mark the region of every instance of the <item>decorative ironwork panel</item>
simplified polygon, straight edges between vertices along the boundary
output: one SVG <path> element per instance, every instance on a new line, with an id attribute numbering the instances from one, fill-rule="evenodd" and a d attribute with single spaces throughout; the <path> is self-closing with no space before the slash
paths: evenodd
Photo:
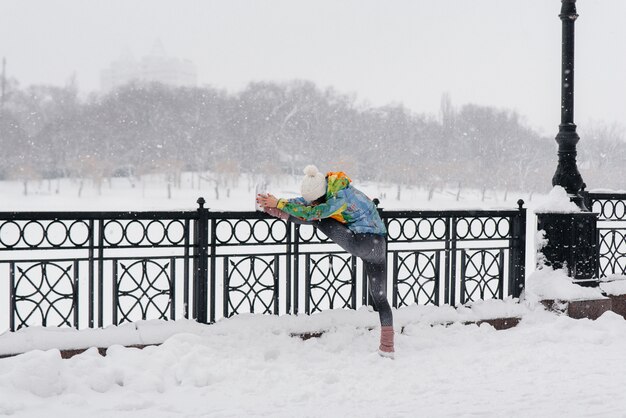
<path id="1" fill-rule="evenodd" d="M 170 309 L 164 306 L 163 296 L 152 295 L 153 288 L 161 288 L 160 278 L 151 284 L 146 284 L 154 278 L 143 278 L 145 294 L 124 286 L 130 282 L 130 275 L 141 283 L 141 266 L 120 260 L 152 260 L 144 268 L 156 277 L 163 276 L 163 259 L 172 257 L 180 261 L 181 280 L 179 286 L 182 296 L 183 316 L 188 317 L 189 298 L 196 297 L 196 292 L 191 290 L 190 272 L 198 257 L 197 244 L 198 234 L 191 234 L 200 217 L 198 212 L 180 212 L 0 212 L 0 270 L 10 264 L 29 260 L 42 263 L 79 261 L 85 265 L 81 267 L 80 287 L 82 300 L 74 303 L 86 317 L 80 322 L 88 327 L 104 326 L 109 323 L 116 323 L 119 315 L 122 322 L 146 318 L 173 318 L 175 306 L 174 294 L 168 288 L 175 288 L 173 273 L 175 268 L 172 262 L 165 269 L 173 282 L 164 286 L 172 299 Z M 122 279 L 120 294 L 112 291 L 118 280 L 109 280 L 113 269 L 120 272 Z M 15 308 L 12 304 L 10 319 L 14 316 Z M 79 322 L 77 318 L 73 325 L 78 328 Z M 13 301 L 19 306 L 19 297 Z M 46 310 L 45 303 L 39 309 Z M 156 270 L 155 265 L 162 266 Z"/>
<path id="2" fill-rule="evenodd" d="M 478 278 L 472 277 L 465 288 L 465 282 L 462 277 L 466 268 L 471 272 L 477 262 L 473 257 L 474 252 L 483 250 L 504 251 L 510 256 L 507 260 L 508 269 L 503 269 L 500 275 L 506 277 L 507 289 L 501 283 L 498 293 L 508 289 L 508 294 L 518 297 L 524 284 L 525 224 L 526 211 L 520 199 L 518 210 L 500 211 L 462 211 L 458 210 L 446 211 L 386 211 L 381 214 L 388 227 L 390 251 L 393 255 L 394 267 L 393 279 L 395 288 L 394 303 L 403 304 L 416 297 L 411 292 L 420 291 L 419 287 L 411 289 L 410 284 L 428 278 L 432 279 L 435 274 L 437 280 L 427 289 L 437 288 L 437 300 L 442 295 L 442 302 L 454 305 L 473 299 L 486 292 L 486 297 L 490 297 L 491 281 L 485 289 L 482 283 L 487 279 L 484 272 L 479 273 L 483 276 L 476 291 L 474 281 Z M 409 257 L 403 264 L 403 258 L 411 252 L 429 254 L 439 253 L 439 262 L 428 273 L 417 271 L 420 267 L 426 265 L 422 256 Z M 472 255 L 470 265 L 464 265 L 465 261 L 460 260 L 463 250 Z M 431 297 L 419 296 L 417 303 L 434 303 Z M 491 262 L 490 257 L 486 256 L 481 261 Z M 421 294 L 426 295 L 422 289 Z"/>
<path id="3" fill-rule="evenodd" d="M 0 220 L 0 250 L 18 249 L 67 248 L 80 248 L 88 246 L 90 237 L 93 233 L 93 229 L 87 220 L 36 220 L 38 219 L 25 220 L 15 219 L 17 220 Z"/>
<path id="4" fill-rule="evenodd" d="M 601 277 L 613 274 L 626 275 L 626 228 L 622 229 L 603 229 L 599 231 L 599 268 Z"/>
<path id="5" fill-rule="evenodd" d="M 113 320 L 115 324 L 150 319 L 166 319 L 174 317 L 174 289 L 173 282 L 175 275 L 175 260 L 161 260 L 142 259 L 129 263 L 113 259 L 114 265 L 113 273 L 114 277 L 114 315 Z"/>
<path id="6" fill-rule="evenodd" d="M 626 221 L 626 195 L 606 195 L 590 194 L 591 199 L 591 211 L 599 214 L 599 220 L 603 220 Z"/>
<path id="7" fill-rule="evenodd" d="M 184 220 L 175 219 L 171 220 L 161 219 L 152 220 L 138 219 L 113 219 L 104 221 L 102 241 L 105 246 L 113 248 L 118 247 L 138 247 L 147 246 L 151 247 L 160 246 L 176 246 L 182 244 L 188 232 Z"/>
<path id="8" fill-rule="evenodd" d="M 284 243 L 287 237 L 288 232 L 287 223 L 281 220 L 272 218 L 260 219 L 240 219 L 224 218 L 222 219 L 216 219 L 216 223 L 214 232 L 217 245 L 238 245 L 271 244 Z"/>
<path id="9" fill-rule="evenodd" d="M 393 270 L 394 286 L 393 303 L 394 307 L 398 307 L 410 305 L 416 303 L 423 305 L 433 304 L 434 305 L 439 305 L 440 258 L 441 251 L 430 251 L 426 252 L 418 251 L 405 252 L 395 251 L 393 254 L 394 266 Z"/>
<path id="10" fill-rule="evenodd" d="M 277 255 L 270 258 L 261 256 L 231 257 L 224 257 L 224 318 L 244 312 L 270 314 L 278 314 L 279 310 L 278 302 L 279 292 L 278 280 L 279 270 L 279 257 Z"/>
<path id="11" fill-rule="evenodd" d="M 436 240 L 445 240 L 449 226 L 448 225 L 449 219 L 443 216 L 436 216 L 434 217 L 425 217 L 415 218 L 411 217 L 403 218 L 387 218 L 388 240 L 392 242 L 431 241 Z"/>
<path id="12" fill-rule="evenodd" d="M 476 216 L 472 217 L 463 217 L 456 219 L 455 231 L 457 240 L 476 240 L 487 239 L 491 240 L 498 239 L 506 239 L 510 238 L 511 228 L 511 219 L 507 217 L 483 217 Z"/>
<path id="13" fill-rule="evenodd" d="M 504 268 L 504 250 L 463 250 L 461 262 L 461 303 L 463 304 L 468 301 L 474 301 L 480 299 L 503 298 Z"/>
<path id="14" fill-rule="evenodd" d="M 307 314 L 325 309 L 346 308 L 356 308 L 356 258 L 352 256 L 346 256 L 334 254 L 320 255 L 306 254 L 306 272 L 305 309 Z"/>
<path id="15" fill-rule="evenodd" d="M 78 318 L 77 302 L 78 298 L 77 280 L 78 276 L 78 262 L 62 262 L 46 261 L 32 264 L 27 267 L 23 267 L 18 263 L 11 263 L 10 267 L 11 281 L 11 330 L 19 329 L 25 326 L 39 325 L 44 326 L 77 326 Z"/>
<path id="16" fill-rule="evenodd" d="M 583 195 L 586 205 L 593 213 L 598 213 L 597 236 L 598 276 L 603 277 L 615 274 L 620 275 L 626 275 L 626 193 L 594 193 L 584 192 Z"/>

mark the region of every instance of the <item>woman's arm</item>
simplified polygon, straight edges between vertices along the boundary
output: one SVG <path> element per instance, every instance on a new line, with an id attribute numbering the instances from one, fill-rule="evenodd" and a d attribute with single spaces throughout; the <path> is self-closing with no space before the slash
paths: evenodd
<path id="1" fill-rule="evenodd" d="M 288 214 L 306 221 L 323 219 L 344 211 L 347 206 L 345 200 L 343 191 L 339 191 L 335 196 L 329 199 L 324 203 L 314 206 L 310 205 L 306 205 L 304 199 L 300 198 L 292 199 L 278 199 L 274 196 L 270 194 L 257 196 L 257 201 L 261 207 L 268 208 L 276 208 Z"/>
<path id="2" fill-rule="evenodd" d="M 348 205 L 342 197 L 342 193 L 338 193 L 337 196 L 329 199 L 324 203 L 315 206 L 311 206 L 282 199 L 279 199 L 277 203 L 277 208 L 291 215 L 308 221 L 328 218 L 337 213 L 339 213 L 345 210 Z"/>

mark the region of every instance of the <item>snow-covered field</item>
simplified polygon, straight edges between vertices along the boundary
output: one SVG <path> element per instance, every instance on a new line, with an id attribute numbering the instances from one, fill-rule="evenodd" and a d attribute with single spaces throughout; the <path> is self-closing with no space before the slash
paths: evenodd
<path id="1" fill-rule="evenodd" d="M 204 180 L 199 182 L 197 173 L 182 173 L 180 187 L 172 185 L 168 196 L 168 183 L 163 175 L 147 175 L 137 179 L 117 178 L 103 181 L 99 190 L 91 180 L 85 180 L 81 191 L 81 182 L 76 179 L 29 181 L 27 188 L 28 195 L 24 195 L 24 184 L 17 181 L 0 181 L 0 211 L 115 210 L 195 210 L 197 197 L 203 196 L 207 202 L 206 206 L 215 210 L 254 210 L 255 187 L 263 185 L 266 190 L 280 197 L 292 197 L 299 193 L 299 186 L 302 176 L 254 177 L 242 174 L 237 178 L 230 176 L 221 181 L 216 194 L 215 181 Z M 389 209 L 495 208 L 517 208 L 516 200 L 523 199 L 527 207 L 543 200 L 542 195 L 511 191 L 489 190 L 483 191 L 471 189 L 439 188 L 434 189 L 429 201 L 430 189 L 423 187 L 401 185 L 399 194 L 397 185 L 361 181 L 356 177 L 353 184 L 373 198 L 378 197 L 381 201 L 381 207 Z M 202 179 L 217 178 L 212 173 L 202 173 Z"/>
<path id="2" fill-rule="evenodd" d="M 396 311 L 396 360 L 378 357 L 378 315 L 363 308 L 357 311 L 334 310 L 310 316 L 279 316 L 243 315 L 208 326 L 182 320 L 164 324 L 150 321 L 97 331 L 45 330 L 34 328 L 0 336 L 0 354 L 42 347 L 15 357 L 0 359 L 0 416 L 31 417 L 124 417 L 230 417 L 253 416 L 282 417 L 367 417 L 512 416 L 526 417 L 583 416 L 626 417 L 626 398 L 622 393 L 626 383 L 626 321 L 610 311 L 596 321 L 576 320 L 544 311 L 537 299 L 573 289 L 553 284 L 566 280 L 561 272 L 539 270 L 529 280 L 529 292 L 521 305 L 510 300 L 478 303 L 468 308 L 410 306 Z M 172 188 L 172 199 L 168 199 L 166 187 L 156 178 L 131 187 L 126 179 L 114 179 L 112 187 L 104 186 L 101 195 L 88 186 L 77 198 L 78 183 L 64 180 L 57 195 L 45 182 L 29 186 L 29 196 L 23 196 L 21 183 L 0 182 L 0 210 L 194 210 L 196 198 L 203 195 L 212 209 L 253 210 L 254 187 L 242 179 L 239 186 L 221 190 L 217 201 L 211 188 L 191 188 L 191 177 L 183 177 L 183 188 Z M 437 191 L 429 202 L 427 189 L 402 189 L 399 201 L 394 185 L 356 184 L 372 196 L 386 195 L 381 205 L 386 208 L 463 208 L 515 207 L 517 198 L 529 199 L 527 195 L 488 193 L 483 201 L 481 192 L 464 191 L 457 202 L 457 191 Z M 83 344 L 98 345 L 164 342 L 160 345 L 140 350 L 114 345 L 103 358 L 93 349 L 64 361 L 57 349 Z M 465 321 L 504 316 L 522 316 L 519 326 L 499 332 L 488 325 L 461 325 Z M 268 186 L 280 196 L 297 192 L 297 179 L 286 179 Z M 323 337 L 306 340 L 292 337 L 290 333 L 325 330 Z M 536 207 L 551 200 L 537 195 L 528 206 Z"/>

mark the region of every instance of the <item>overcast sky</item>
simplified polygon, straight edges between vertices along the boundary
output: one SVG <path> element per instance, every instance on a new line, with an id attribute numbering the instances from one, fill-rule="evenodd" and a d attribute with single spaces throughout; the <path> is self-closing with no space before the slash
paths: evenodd
<path id="1" fill-rule="evenodd" d="M 99 90 L 100 71 L 128 49 L 136 58 L 148 53 L 159 38 L 168 54 L 196 62 L 200 83 L 236 90 L 255 80 L 309 79 L 346 93 L 355 93 L 360 100 L 376 105 L 401 102 L 415 111 L 437 114 L 442 92 L 449 92 L 456 107 L 469 102 L 516 109 L 530 125 L 549 135 L 558 131 L 560 98 L 560 0 L 237 0 L 207 1 L 171 0 L 0 0 L 0 56 L 6 56 L 8 74 L 24 84 L 43 83 L 64 84 L 74 72 L 83 91 Z M 626 112 L 626 0 L 579 0 L 576 43 L 576 123 L 582 128 L 596 120 L 625 124 Z"/>

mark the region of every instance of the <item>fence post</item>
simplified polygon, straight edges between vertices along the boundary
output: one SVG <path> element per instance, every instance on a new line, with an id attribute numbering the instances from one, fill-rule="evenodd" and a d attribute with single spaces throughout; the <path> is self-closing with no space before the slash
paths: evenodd
<path id="1" fill-rule="evenodd" d="M 441 267 L 441 252 L 439 249 L 435 254 L 435 269 L 434 273 L 435 279 L 434 287 L 435 297 L 435 306 L 440 306 L 441 302 L 440 296 L 441 294 L 441 273 L 440 275 Z M 445 289 L 444 292 L 445 294 Z"/>
<path id="2" fill-rule="evenodd" d="M 460 289 L 460 304 L 463 305 L 466 303 L 466 295 L 467 291 L 466 286 L 466 274 L 467 254 L 464 248 L 461 252 L 461 258 Z M 454 302 L 454 295 L 452 299 Z"/>
<path id="3" fill-rule="evenodd" d="M 190 254 L 189 256 L 190 248 L 190 220 L 186 218 L 184 227 L 185 232 L 184 245 L 185 246 L 184 251 L 184 288 L 183 292 L 184 312 L 184 318 L 189 319 L 189 278 L 190 269 L 189 268 Z"/>
<path id="4" fill-rule="evenodd" d="M 105 228 L 104 219 L 99 219 L 98 224 L 98 250 L 97 255 L 98 265 L 97 269 L 98 301 L 98 327 L 101 328 L 104 326 L 103 321 L 103 315 L 104 311 L 103 306 L 104 297 L 103 293 L 104 287 L 104 238 Z"/>
<path id="5" fill-rule="evenodd" d="M 112 313 L 112 325 L 119 325 L 118 321 L 119 299 L 119 288 L 118 267 L 118 263 L 114 261 L 112 264 L 112 306 L 113 304 Z"/>
<path id="6" fill-rule="evenodd" d="M 293 313 L 297 315 L 299 311 L 299 307 L 300 285 L 299 281 L 300 275 L 300 262 L 299 241 L 299 237 L 300 233 L 298 224 L 294 224 L 293 255 Z"/>
<path id="7" fill-rule="evenodd" d="M 509 295 L 515 298 L 519 298 L 524 287 L 525 283 L 525 270 L 526 226 L 526 210 L 523 206 L 525 202 L 521 199 L 517 201 L 518 205 L 518 213 L 512 218 L 511 245 L 511 254 L 509 260 Z"/>
<path id="8" fill-rule="evenodd" d="M 310 260 L 311 255 L 307 253 L 306 255 L 305 262 L 306 269 L 305 274 L 305 312 L 307 315 L 311 314 L 310 307 L 310 299 L 311 275 L 310 270 L 311 272 L 310 266 L 311 258 Z"/>
<path id="9" fill-rule="evenodd" d="M 498 271 L 499 276 L 498 283 L 498 297 L 500 300 L 504 299 L 504 251 L 502 248 L 499 252 L 498 266 L 499 264 Z M 481 297 L 484 299 L 484 296 Z M 483 290 L 484 292 L 484 287 Z"/>
<path id="10" fill-rule="evenodd" d="M 95 228 L 94 221 L 92 218 L 89 222 L 89 234 L 88 261 L 89 265 L 88 270 L 88 327 L 93 329 L 94 325 L 94 281 L 95 259 L 94 255 L 95 237 Z"/>
<path id="11" fill-rule="evenodd" d="M 457 275 L 456 271 L 457 267 L 457 223 L 458 219 L 455 215 L 449 218 L 450 226 L 450 234 L 446 243 L 450 254 L 449 265 L 450 268 L 449 273 L 449 286 L 450 297 L 449 302 L 451 306 L 456 306 L 456 283 Z"/>
<path id="12" fill-rule="evenodd" d="M 229 257 L 224 255 L 223 260 L 223 272 L 222 289 L 223 287 L 222 295 L 222 314 L 224 318 L 228 318 L 232 315 L 229 314 L 229 268 L 228 270 Z M 251 303 L 251 313 L 254 313 L 254 305 L 255 304 Z M 237 314 L 236 310 L 233 310 L 233 314 Z"/>
<path id="13" fill-rule="evenodd" d="M 350 298 L 351 300 L 351 309 L 356 310 L 357 304 L 356 298 L 357 278 L 357 274 L 356 270 L 357 266 L 357 260 L 356 256 L 350 256 L 351 266 L 351 282 L 352 286 Z M 386 289 L 386 283 L 385 286 Z"/>
<path id="14" fill-rule="evenodd" d="M 444 304 L 448 304 L 453 305 L 453 304 L 450 300 L 450 257 L 451 225 L 451 221 L 450 217 L 446 217 L 445 220 L 446 224 L 445 231 L 444 266 L 443 288 L 444 298 Z M 438 275 L 437 280 L 441 281 L 441 277 Z"/>
<path id="15" fill-rule="evenodd" d="M 292 223 L 288 221 L 285 221 L 287 243 L 286 244 L 286 285 L 285 295 L 286 303 L 286 313 L 291 315 L 292 311 L 292 246 Z M 273 223 L 270 227 L 270 232 L 273 225 Z"/>
<path id="16" fill-rule="evenodd" d="M 79 330 L 79 305 L 78 301 L 79 295 L 79 261 L 74 259 L 73 266 L 74 273 L 73 278 L 73 291 L 72 302 L 74 314 L 74 327 Z"/>
<path id="17" fill-rule="evenodd" d="M 398 252 L 394 250 L 393 255 L 392 286 L 392 304 L 393 308 L 398 308 L 398 285 L 399 287 L 398 278 Z"/>
<path id="18" fill-rule="evenodd" d="M 198 206 L 198 216 L 195 229 L 194 244 L 197 250 L 197 257 L 196 268 L 194 272 L 194 303 L 196 316 L 196 320 L 201 323 L 207 323 L 208 315 L 207 313 L 208 299 L 208 209 L 204 207 L 205 199 L 201 197 L 197 200 Z"/>
<path id="19" fill-rule="evenodd" d="M 280 309 L 279 311 L 280 301 L 280 282 L 279 277 L 280 279 L 279 262 L 279 255 L 275 255 L 274 262 L 274 295 L 273 299 L 274 309 L 274 315 L 279 315 Z"/>
<path id="20" fill-rule="evenodd" d="M 217 258 L 216 254 L 217 248 L 217 239 L 216 230 L 217 222 L 215 218 L 212 218 L 210 230 L 211 240 L 209 250 L 210 248 L 210 274 L 209 278 L 210 282 L 210 311 L 209 309 L 210 318 L 209 316 L 210 323 L 215 323 L 216 299 L 216 272 Z M 207 225 L 208 223 L 208 208 L 206 213 L 207 219 Z M 206 263 L 206 257 L 205 260 Z"/>
<path id="21" fill-rule="evenodd" d="M 176 273 L 175 266 L 176 260 L 175 256 L 170 259 L 170 318 L 171 320 L 175 320 L 176 316 L 176 302 L 175 304 L 176 298 L 176 280 L 175 282 Z"/>
<path id="22" fill-rule="evenodd" d="M 10 317 L 9 315 L 10 328 L 9 328 L 11 332 L 15 331 L 15 326 L 16 304 L 16 297 L 15 290 L 16 292 L 15 283 L 15 264 L 12 260 L 9 264 L 10 274 L 10 298 L 9 302 L 10 306 Z"/>

